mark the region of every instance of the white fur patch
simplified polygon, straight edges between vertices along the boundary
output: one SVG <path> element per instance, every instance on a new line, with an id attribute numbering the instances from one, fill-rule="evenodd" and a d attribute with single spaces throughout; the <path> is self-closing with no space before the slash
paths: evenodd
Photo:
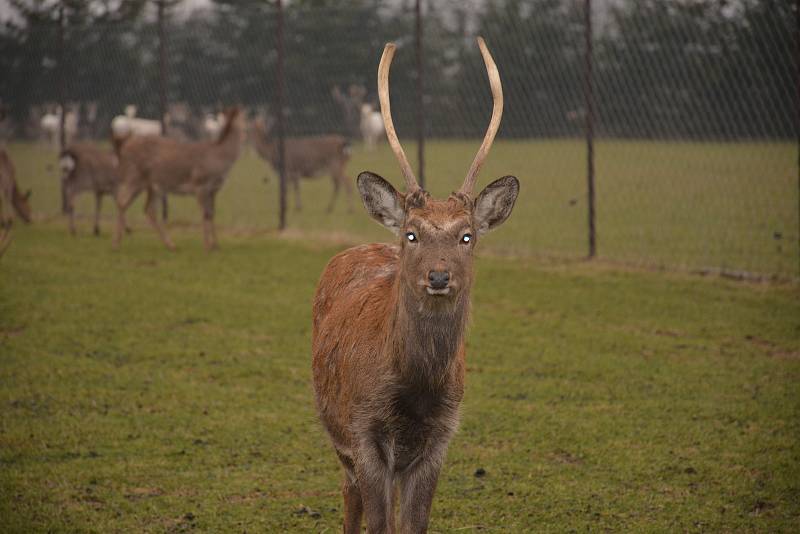
<path id="1" fill-rule="evenodd" d="M 75 168 L 76 164 L 75 159 L 69 154 L 64 154 L 59 160 L 59 165 L 62 172 L 67 173 L 71 172 Z"/>

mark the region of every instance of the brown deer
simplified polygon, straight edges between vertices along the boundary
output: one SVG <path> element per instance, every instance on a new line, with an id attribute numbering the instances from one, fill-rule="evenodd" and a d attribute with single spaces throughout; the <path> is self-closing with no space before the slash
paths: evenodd
<path id="1" fill-rule="evenodd" d="M 29 202 L 32 191 L 28 190 L 24 194 L 20 192 L 16 182 L 15 168 L 5 147 L 0 146 L 0 257 L 4 254 L 11 242 L 11 228 L 13 224 L 13 213 L 15 212 L 24 222 L 29 223 L 32 219 L 32 212 Z"/>
<path id="2" fill-rule="evenodd" d="M 94 225 L 93 230 L 95 236 L 100 234 L 99 222 L 103 195 L 115 196 L 119 182 L 118 158 L 116 154 L 97 145 L 89 143 L 74 143 L 62 151 L 59 161 L 62 174 L 63 211 L 69 215 L 69 230 L 72 235 L 76 234 L 74 206 L 75 197 L 80 193 L 89 191 L 94 193 L 95 199 Z"/>
<path id="3" fill-rule="evenodd" d="M 238 157 L 244 136 L 244 116 L 237 107 L 226 111 L 225 125 L 218 141 L 184 142 L 159 136 L 129 137 L 120 148 L 120 174 L 121 180 L 116 197 L 118 216 L 114 245 L 118 248 L 125 225 L 125 212 L 139 193 L 146 190 L 145 213 L 167 248 L 174 251 L 175 246 L 157 219 L 155 201 L 166 194 L 195 195 L 203 214 L 204 244 L 207 250 L 217 248 L 217 242 L 213 219 L 216 195 Z"/>
<path id="4" fill-rule="evenodd" d="M 363 171 L 356 181 L 368 214 L 399 237 L 400 243 L 357 246 L 335 256 L 327 265 L 318 284 L 313 307 L 313 378 L 319 415 L 343 467 L 344 532 L 359 533 L 363 514 L 370 533 L 395 532 L 395 500 L 399 498 L 400 532 L 425 532 L 438 476 L 450 438 L 456 429 L 464 385 L 465 359 L 464 343 L 473 279 L 473 253 L 480 236 L 502 224 L 510 215 L 519 190 L 519 181 L 508 175 L 488 185 L 478 196 L 472 196 L 476 179 L 499 127 L 503 105 L 502 88 L 497 68 L 482 39 L 477 40 L 487 69 L 494 100 L 493 112 L 486 135 L 460 189 L 444 200 L 436 200 L 420 188 L 393 128 L 389 96 L 389 70 L 396 47 L 386 44 L 378 71 L 379 97 L 388 140 L 404 174 L 406 193 L 400 193 L 382 177 Z"/>
<path id="5" fill-rule="evenodd" d="M 352 211 L 352 187 L 345 173 L 345 168 L 350 157 L 350 144 L 344 136 L 332 134 L 328 135 L 300 137 L 288 137 L 285 141 L 285 148 L 287 180 L 293 185 L 296 209 L 301 210 L 299 184 L 300 178 L 314 178 L 326 172 L 330 174 L 333 184 L 333 191 L 327 211 L 332 211 L 341 186 L 345 187 L 348 200 L 348 208 Z M 253 123 L 252 142 L 259 156 L 270 164 L 277 173 L 278 170 L 278 143 L 271 133 L 271 126 L 259 117 Z"/>

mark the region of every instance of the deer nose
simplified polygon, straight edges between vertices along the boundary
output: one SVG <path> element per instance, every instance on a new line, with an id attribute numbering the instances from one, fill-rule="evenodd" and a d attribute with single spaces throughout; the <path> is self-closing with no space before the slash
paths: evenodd
<path id="1" fill-rule="evenodd" d="M 430 271 L 428 276 L 430 284 L 432 289 L 444 289 L 448 284 L 450 278 L 450 274 L 446 271 Z"/>

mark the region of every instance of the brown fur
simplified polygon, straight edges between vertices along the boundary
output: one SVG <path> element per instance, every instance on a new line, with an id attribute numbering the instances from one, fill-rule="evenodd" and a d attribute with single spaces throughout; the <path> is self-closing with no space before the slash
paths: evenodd
<path id="1" fill-rule="evenodd" d="M 332 178 L 333 190 L 330 202 L 327 209 L 329 213 L 333 209 L 340 187 L 345 187 L 348 204 L 348 208 L 352 210 L 352 186 L 344 171 L 350 156 L 348 141 L 341 135 L 325 135 L 306 137 L 290 137 L 285 140 L 286 167 L 287 179 L 294 186 L 296 209 L 301 210 L 299 184 L 300 178 L 312 178 L 328 172 Z M 262 119 L 256 119 L 252 129 L 252 142 L 259 156 L 266 161 L 278 172 L 278 142 L 271 134 L 270 129 Z"/>
<path id="2" fill-rule="evenodd" d="M 474 202 L 465 194 L 454 195 L 445 200 L 435 200 L 422 190 L 404 196 L 379 177 L 362 172 L 358 184 L 368 210 L 378 221 L 402 235 L 400 245 L 372 244 L 348 249 L 333 258 L 323 272 L 315 296 L 313 311 L 313 376 L 318 411 L 346 473 L 342 488 L 345 505 L 345 532 L 360 533 L 361 515 L 365 515 L 369 532 L 394 532 L 395 501 L 398 496 L 402 532 L 425 532 L 438 476 L 450 438 L 455 431 L 464 387 L 465 354 L 464 344 L 473 278 L 473 252 L 478 234 L 489 230 L 482 214 L 489 214 L 496 225 L 502 223 L 511 211 L 519 183 L 514 178 L 503 178 L 493 191 L 508 187 L 511 194 L 508 198 L 483 194 Z M 431 281 L 431 272 L 448 272 L 447 293 L 436 293 Z M 408 232 L 414 233 L 415 241 L 407 240 Z"/>
<path id="3" fill-rule="evenodd" d="M 8 228 L 12 225 L 14 212 L 22 220 L 27 223 L 31 222 L 32 218 L 32 210 L 29 202 L 30 192 L 21 193 L 17 185 L 15 168 L 11 159 L 5 147 L 0 146 L 0 226 Z"/>
<path id="4" fill-rule="evenodd" d="M 102 199 L 103 195 L 115 196 L 120 182 L 117 156 L 113 152 L 92 143 L 74 143 L 62 152 L 60 159 L 62 166 L 62 188 L 64 203 L 64 210 L 69 216 L 69 228 L 72 235 L 76 233 L 75 223 L 74 200 L 77 195 L 83 192 L 92 192 L 95 197 L 94 225 L 93 230 L 96 236 L 100 233 L 99 223 Z"/>
<path id="5" fill-rule="evenodd" d="M 155 199 L 166 194 L 195 195 L 203 213 L 204 242 L 207 249 L 217 248 L 217 241 L 213 222 L 215 196 L 224 183 L 228 173 L 238 157 L 244 134 L 243 115 L 235 108 L 226 112 L 226 125 L 223 133 L 217 141 L 185 142 L 159 136 L 132 137 L 122 144 L 120 154 L 120 168 L 121 182 L 117 193 L 118 221 L 114 242 L 118 247 L 124 226 L 124 213 L 141 190 L 147 193 L 145 211 L 150 221 L 167 247 L 174 250 L 174 245 L 166 232 L 158 222 L 155 211 Z"/>

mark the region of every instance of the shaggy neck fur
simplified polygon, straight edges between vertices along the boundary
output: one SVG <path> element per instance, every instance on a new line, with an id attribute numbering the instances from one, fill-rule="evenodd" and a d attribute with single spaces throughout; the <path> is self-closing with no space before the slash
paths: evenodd
<path id="1" fill-rule="evenodd" d="M 440 390 L 449 383 L 451 366 L 459 351 L 463 342 L 469 313 L 470 289 L 467 284 L 452 300 L 436 297 L 419 297 L 398 278 L 394 291 L 396 300 L 391 342 L 396 348 L 394 354 L 402 355 L 394 365 L 404 383 L 417 389 L 433 392 Z"/>

